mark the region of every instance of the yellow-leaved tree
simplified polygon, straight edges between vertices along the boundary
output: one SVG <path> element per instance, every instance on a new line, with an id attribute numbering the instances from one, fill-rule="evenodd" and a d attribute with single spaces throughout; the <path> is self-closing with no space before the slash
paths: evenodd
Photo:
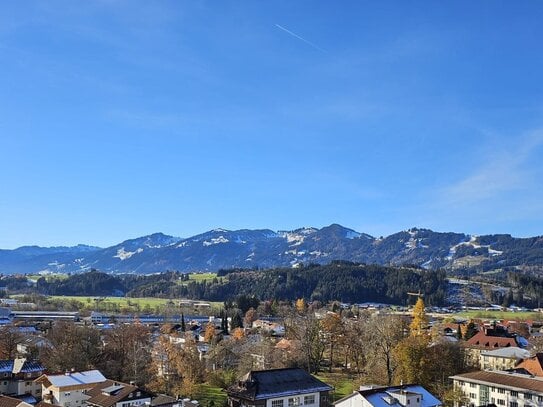
<path id="1" fill-rule="evenodd" d="M 428 326 L 429 321 L 427 316 L 425 312 L 425 305 L 423 300 L 419 297 L 414 307 L 413 312 L 413 317 L 412 321 L 410 325 L 410 331 L 411 335 L 417 336 L 423 334 L 426 330 Z"/>

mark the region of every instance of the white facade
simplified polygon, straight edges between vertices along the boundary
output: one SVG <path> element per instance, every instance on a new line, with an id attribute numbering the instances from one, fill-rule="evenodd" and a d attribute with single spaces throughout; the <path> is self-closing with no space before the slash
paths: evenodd
<path id="1" fill-rule="evenodd" d="M 64 407 L 78 407 L 83 406 L 85 401 L 89 399 L 89 396 L 86 395 L 83 389 L 70 390 L 66 390 L 55 388 L 51 389 L 53 398 L 50 403 Z"/>
<path id="2" fill-rule="evenodd" d="M 420 385 L 408 385 L 406 386 L 396 386 L 386 387 L 380 386 L 364 388 L 349 395 L 335 402 L 333 407 L 434 407 L 441 406 L 442 402 L 430 393 Z"/>
<path id="3" fill-rule="evenodd" d="M 266 400 L 266 407 L 297 407 L 301 406 L 316 407 L 320 407 L 320 395 L 319 391 L 314 393 L 310 393 L 295 395 L 290 395 L 285 397 L 273 398 Z"/>
<path id="4" fill-rule="evenodd" d="M 466 400 L 465 405 L 472 406 L 477 406 L 489 404 L 494 404 L 499 407 L 530 407 L 543 406 L 543 379 L 526 375 L 504 372 L 474 372 L 468 374 L 453 376 L 453 383 L 455 388 L 461 390 Z"/>

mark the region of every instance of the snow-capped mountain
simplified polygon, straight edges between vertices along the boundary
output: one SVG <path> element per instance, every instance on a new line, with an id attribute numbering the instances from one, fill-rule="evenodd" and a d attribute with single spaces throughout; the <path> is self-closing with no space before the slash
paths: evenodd
<path id="1" fill-rule="evenodd" d="M 412 264 L 427 268 L 466 269 L 482 271 L 510 268 L 530 267 L 543 270 L 543 237 L 523 238 L 514 238 L 509 235 L 491 235 L 477 236 L 460 233 L 444 233 L 415 228 L 378 238 L 335 224 L 321 228 L 306 227 L 290 231 L 254 230 L 234 230 L 216 229 L 187 238 L 179 238 L 158 233 L 125 241 L 114 246 L 105 248 L 86 246 L 44 248 L 35 246 L 23 247 L 13 250 L 0 250 L 0 273 L 32 273 L 43 271 L 79 272 L 94 268 L 109 272 L 153 273 L 168 270 L 193 271 L 238 267 L 243 268 L 265 268 L 281 266 L 289 267 L 302 263 L 328 263 L 333 260 L 343 260 L 390 265 Z"/>

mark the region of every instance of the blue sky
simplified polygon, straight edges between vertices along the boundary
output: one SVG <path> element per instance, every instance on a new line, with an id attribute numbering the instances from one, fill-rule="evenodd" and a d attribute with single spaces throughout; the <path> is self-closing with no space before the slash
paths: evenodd
<path id="1" fill-rule="evenodd" d="M 274 2 L 139 1 L 92 1 L 2 2 L 0 15 L 0 248 L 13 248 L 24 244 L 63 245 L 85 243 L 105 246 L 156 231 L 186 237 L 215 227 L 288 229 L 338 223 L 379 237 L 414 226 L 479 234 L 504 233 L 522 236 L 543 235 L 543 5 L 537 1 L 395 2 L 287 1 Z"/>

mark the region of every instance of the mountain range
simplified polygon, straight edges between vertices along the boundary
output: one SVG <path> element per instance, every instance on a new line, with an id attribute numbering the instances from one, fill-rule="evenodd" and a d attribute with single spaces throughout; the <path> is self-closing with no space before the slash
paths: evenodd
<path id="1" fill-rule="evenodd" d="M 107 272 L 144 274 L 173 270 L 188 272 L 197 271 L 214 271 L 227 268 L 254 268 L 291 267 L 303 263 L 328 263 L 334 260 L 346 260 L 370 264 L 393 265 L 409 264 L 431 269 L 465 270 L 479 272 L 498 270 L 526 269 L 534 271 L 543 271 L 543 236 L 524 238 L 515 238 L 508 234 L 482 235 L 477 236 L 462 233 L 440 232 L 424 229 L 415 228 L 378 238 L 335 224 L 321 228 L 306 227 L 290 231 L 254 230 L 234 230 L 216 229 L 188 238 L 180 238 L 158 233 L 130 240 L 105 248 L 83 245 L 71 247 L 50 247 L 26 246 L 11 250 L 0 250 L 0 274 L 51 272 L 80 272 L 96 269 Z"/>

